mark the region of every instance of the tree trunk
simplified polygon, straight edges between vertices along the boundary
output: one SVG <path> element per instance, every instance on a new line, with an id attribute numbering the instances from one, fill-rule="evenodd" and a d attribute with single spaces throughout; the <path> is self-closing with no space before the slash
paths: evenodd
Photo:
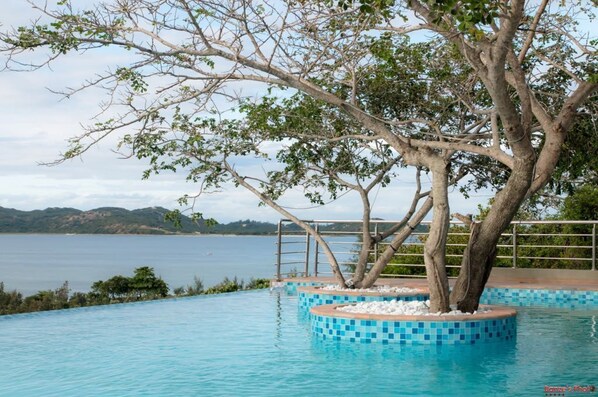
<path id="1" fill-rule="evenodd" d="M 469 242 L 464 252 L 459 277 L 451 293 L 451 304 L 456 304 L 459 310 L 466 312 L 472 312 L 478 309 L 479 304 L 479 300 L 491 271 L 493 262 L 496 256 L 496 246 L 480 241 L 479 236 L 481 225 L 478 223 L 473 223 Z M 482 264 L 479 266 L 474 266 L 474 264 Z"/>
<path id="2" fill-rule="evenodd" d="M 472 312 L 478 309 L 479 301 L 491 271 L 496 255 L 496 246 L 503 230 L 508 226 L 516 214 L 519 207 L 524 200 L 531 183 L 534 164 L 533 158 L 517 159 L 514 168 L 504 189 L 497 194 L 494 202 L 484 222 L 472 225 L 472 233 L 464 254 L 459 275 L 451 294 L 451 303 L 457 304 L 458 309 L 464 312 Z"/>
<path id="3" fill-rule="evenodd" d="M 369 258 L 371 252 L 372 240 L 370 229 L 371 205 L 366 191 L 362 189 L 360 191 L 363 207 L 362 224 L 362 244 L 352 280 L 353 285 L 359 288 L 358 285 L 360 285 L 365 275 Z"/>
<path id="4" fill-rule="evenodd" d="M 354 285 L 358 288 L 370 288 L 376 281 L 386 266 L 390 261 L 398 249 L 413 232 L 414 228 L 421 223 L 432 207 L 432 198 L 428 197 L 416 214 L 407 221 L 405 225 L 392 240 L 384 251 L 380 255 L 370 270 L 360 284 Z"/>
<path id="5" fill-rule="evenodd" d="M 424 246 L 424 260 L 430 295 L 430 312 L 450 312 L 448 279 L 446 271 L 446 243 L 450 220 L 448 196 L 448 172 L 444 162 L 442 165 L 438 164 L 432 171 L 433 179 L 432 189 L 433 207 L 433 218 L 430 228 L 429 235 Z"/>

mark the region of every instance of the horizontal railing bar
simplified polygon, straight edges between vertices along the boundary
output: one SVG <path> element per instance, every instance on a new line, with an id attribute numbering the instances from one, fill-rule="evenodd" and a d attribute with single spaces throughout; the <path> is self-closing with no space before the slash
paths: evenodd
<path id="1" fill-rule="evenodd" d="M 355 254 L 354 252 L 348 251 L 340 251 L 336 252 L 333 253 L 337 254 L 347 255 L 350 254 Z"/>
<path id="2" fill-rule="evenodd" d="M 425 265 L 421 264 L 398 264 L 390 263 L 385 266 L 397 266 L 414 267 L 425 267 Z"/>
<path id="3" fill-rule="evenodd" d="M 568 233 L 556 234 L 544 234 L 524 233 L 518 233 L 518 236 L 522 236 L 533 237 L 537 236 L 544 237 L 590 237 L 593 235 L 589 234 L 572 234 Z"/>
<path id="4" fill-rule="evenodd" d="M 358 230 L 352 231 L 332 231 L 334 230 L 329 231 L 323 230 L 325 231 L 320 231 L 318 232 L 322 235 L 357 235 L 362 233 L 362 232 Z"/>
<path id="5" fill-rule="evenodd" d="M 518 259 L 527 259 L 548 260 L 556 260 L 561 261 L 565 260 L 580 261 L 592 261 L 592 259 L 590 258 L 569 258 L 561 257 L 563 258 L 553 257 L 536 257 L 518 256 Z"/>
<path id="6" fill-rule="evenodd" d="M 404 243 L 400 246 L 404 247 L 411 246 L 423 246 L 426 244 L 422 243 Z M 446 246 L 459 247 L 466 247 L 467 245 L 468 244 L 458 243 L 447 243 Z M 378 244 L 380 245 L 387 246 L 391 244 L 389 243 L 382 242 Z"/>
<path id="7" fill-rule="evenodd" d="M 422 257 L 425 255 L 422 253 L 395 253 L 394 256 L 402 256 L 400 257 L 409 256 L 413 256 Z M 444 256 L 448 257 L 452 257 L 459 258 L 463 256 L 462 254 L 447 254 Z"/>
<path id="8" fill-rule="evenodd" d="M 598 220 L 587 221 L 573 220 L 532 220 L 528 221 L 516 220 L 509 223 L 512 225 L 524 225 L 531 224 L 529 225 L 544 224 L 570 224 L 574 225 L 587 224 L 598 224 Z M 304 223 L 321 224 L 331 223 L 350 224 L 362 224 L 361 220 L 325 220 L 303 220 Z M 397 224 L 401 221 L 385 220 L 372 220 L 370 224 Z M 290 219 L 282 219 L 281 223 L 293 223 Z M 422 221 L 421 225 L 430 225 L 432 221 Z M 457 221 L 452 221 L 449 223 L 454 224 L 463 225 L 463 222 Z"/>
<path id="9" fill-rule="evenodd" d="M 404 243 L 399 246 L 401 247 L 422 247 L 426 244 L 422 243 Z M 378 245 L 389 246 L 390 244 L 391 243 L 387 243 L 381 242 L 383 243 L 378 243 Z"/>
<path id="10" fill-rule="evenodd" d="M 566 248 L 587 249 L 592 249 L 592 246 L 577 246 L 565 245 L 567 246 L 559 245 L 519 245 L 518 243 L 518 247 L 525 248 Z"/>

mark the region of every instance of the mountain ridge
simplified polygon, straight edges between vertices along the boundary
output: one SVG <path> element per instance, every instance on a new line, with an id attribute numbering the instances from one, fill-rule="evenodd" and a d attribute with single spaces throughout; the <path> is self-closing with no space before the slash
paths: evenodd
<path id="1" fill-rule="evenodd" d="M 185 215 L 181 215 L 181 228 L 176 228 L 173 223 L 165 220 L 165 215 L 170 211 L 162 207 L 152 207 L 130 210 L 118 207 L 101 207 L 86 211 L 70 208 L 52 207 L 41 210 L 23 211 L 11 208 L 0 207 L 0 233 L 45 233 L 68 234 L 273 234 L 276 230 L 276 224 L 249 220 L 242 220 L 208 227 L 203 219 L 195 221 Z"/>
<path id="2" fill-rule="evenodd" d="M 41 210 L 24 211 L 0 206 L 0 233 L 81 234 L 158 234 L 162 235 L 175 234 L 213 234 L 236 235 L 276 235 L 279 226 L 275 223 L 257 221 L 248 219 L 208 226 L 204 219 L 194 220 L 184 214 L 180 215 L 180 227 L 176 227 L 171 221 L 165 220 L 165 215 L 171 211 L 162 207 L 149 207 L 131 210 L 118 207 L 101 207 L 86 211 L 68 207 L 51 207 Z M 320 231 L 339 232 L 355 232 L 360 230 L 361 224 L 340 222 L 332 224 L 320 224 Z M 305 233 L 296 225 L 288 223 L 283 226 L 283 231 Z M 385 230 L 384 225 L 379 231 Z"/>

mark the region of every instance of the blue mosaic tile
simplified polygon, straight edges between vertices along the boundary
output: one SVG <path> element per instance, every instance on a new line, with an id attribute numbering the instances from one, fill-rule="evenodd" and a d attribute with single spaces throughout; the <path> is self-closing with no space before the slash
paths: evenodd
<path id="1" fill-rule="evenodd" d="M 351 323 L 352 319 L 312 315 L 311 329 L 313 333 L 325 339 L 338 340 L 347 340 L 352 342 L 389 344 L 389 343 L 412 344 L 434 344 L 439 345 L 472 344 L 511 340 L 516 337 L 516 316 L 493 320 L 441 322 L 429 321 L 413 323 L 409 322 L 413 326 L 408 326 L 406 322 L 395 321 L 392 328 L 384 326 L 385 321 L 379 320 L 360 321 L 348 329 L 344 327 L 342 331 L 337 330 L 337 324 L 343 326 Z M 418 326 L 423 323 L 423 327 Z M 478 331 L 471 332 L 474 329 Z"/>
<path id="2" fill-rule="evenodd" d="M 300 282 L 290 281 L 286 281 L 282 283 L 285 284 L 285 288 L 288 294 L 292 295 L 296 295 L 298 286 L 299 287 L 314 287 L 326 285 L 326 283 L 318 282 Z"/>
<path id="3" fill-rule="evenodd" d="M 532 289 L 496 288 L 486 288 L 479 302 L 485 304 L 516 306 L 536 306 L 566 308 L 594 308 L 598 307 L 598 291 L 565 290 Z"/>
<path id="4" fill-rule="evenodd" d="M 484 304 L 502 305 L 519 307 L 528 306 L 555 307 L 560 308 L 598 308 L 598 291 L 570 290 L 555 290 L 523 288 L 486 288 L 479 303 Z M 354 297 L 344 297 L 333 295 L 327 295 L 326 299 L 330 303 L 343 303 L 362 302 L 378 300 L 390 300 L 395 299 L 392 297 L 368 297 L 364 296 Z M 321 286 L 326 283 L 312 282 L 300 282 L 286 281 L 286 289 L 289 294 L 297 294 L 297 287 L 304 286 Z M 299 303 L 301 307 L 308 308 L 321 304 L 327 303 L 323 301 L 313 302 L 303 302 L 301 296 L 299 296 Z M 413 300 L 425 300 L 422 297 Z M 407 300 L 408 296 L 402 299 Z"/>
<path id="5" fill-rule="evenodd" d="M 410 296 L 390 296 L 392 295 L 384 296 L 370 296 L 342 295 L 342 293 L 332 295 L 328 294 L 315 293 L 302 291 L 299 291 L 298 295 L 299 307 L 303 310 L 308 310 L 313 307 L 328 304 L 343 304 L 361 302 L 384 301 L 402 300 L 405 301 L 424 301 L 429 299 L 429 295 L 425 294 Z"/>

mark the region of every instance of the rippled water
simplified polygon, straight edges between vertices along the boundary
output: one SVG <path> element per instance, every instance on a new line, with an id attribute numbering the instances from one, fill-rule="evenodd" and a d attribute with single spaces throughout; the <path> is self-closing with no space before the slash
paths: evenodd
<path id="1" fill-rule="evenodd" d="M 519 308 L 517 340 L 513 342 L 470 346 L 417 346 L 369 345 L 322 341 L 311 335 L 305 316 L 297 309 L 297 297 L 278 292 L 259 291 L 239 293 L 0 317 L 0 396 L 298 396 L 471 395 L 544 395 L 544 386 L 583 385 L 598 383 L 596 372 L 598 356 L 597 311 L 572 311 L 557 309 Z"/>

